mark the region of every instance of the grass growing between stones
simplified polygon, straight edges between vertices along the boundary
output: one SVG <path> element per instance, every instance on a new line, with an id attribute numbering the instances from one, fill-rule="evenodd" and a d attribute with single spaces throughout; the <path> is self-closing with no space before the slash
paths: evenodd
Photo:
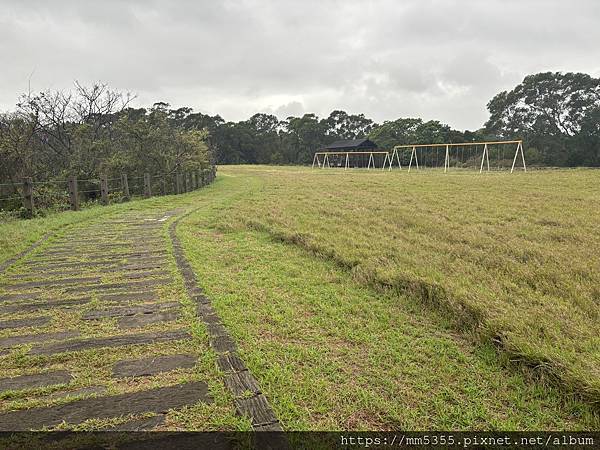
<path id="1" fill-rule="evenodd" d="M 176 268 L 167 231 L 168 217 L 151 230 L 141 229 L 134 224 L 154 219 L 176 208 L 190 207 L 203 193 L 196 192 L 174 198 L 161 198 L 109 207 L 102 211 L 83 211 L 84 218 L 63 229 L 4 273 L 0 280 L 0 322 L 49 316 L 51 320 L 43 326 L 0 329 L 0 339 L 31 334 L 76 331 L 79 335 L 70 339 L 95 339 L 183 330 L 189 333 L 190 339 L 165 341 L 139 345 L 123 345 L 107 348 L 93 348 L 47 355 L 31 353 L 31 349 L 47 343 L 22 344 L 5 349 L 0 356 L 2 378 L 67 370 L 73 377 L 70 383 L 3 391 L 0 395 L 0 414 L 10 411 L 66 405 L 76 400 L 140 392 L 198 381 L 207 383 L 211 402 L 202 402 L 169 412 L 158 430 L 249 430 L 248 420 L 235 416 L 233 401 L 223 384 L 221 375 L 216 366 L 216 356 L 209 346 L 206 330 L 196 315 L 195 306 L 186 294 L 181 277 Z M 119 317 L 107 317 L 96 320 L 85 320 L 86 314 L 108 308 L 133 307 L 137 305 L 169 304 L 175 302 L 179 316 L 173 320 L 150 323 L 131 329 L 121 329 Z M 171 370 L 153 375 L 119 378 L 112 373 L 113 366 L 120 361 L 179 354 L 197 357 L 196 367 Z M 95 430 L 117 426 L 130 420 L 152 416 L 152 412 L 107 418 L 90 418 L 80 423 L 64 423 L 54 429 Z M 32 312 L 6 309 L 6 305 L 42 303 L 88 297 L 87 303 L 45 309 Z M 146 257 L 137 255 L 139 251 L 156 253 L 159 268 L 135 272 L 139 277 L 128 279 L 130 273 L 119 269 L 124 265 L 140 263 Z M 41 288 L 27 284 L 40 281 L 56 283 L 71 278 L 92 277 L 86 281 L 69 284 L 47 285 Z M 87 267 L 83 264 L 103 259 L 110 260 L 115 265 Z M 20 248 L 4 246 L 4 257 L 11 257 Z M 68 220 L 49 218 L 46 227 Z M 60 254 L 66 247 L 73 247 L 67 256 Z M 127 244 L 111 246 L 128 238 Z M 70 265 L 64 269 L 56 268 L 62 263 Z M 12 300 L 12 294 L 25 297 Z M 138 294 L 149 297 L 136 299 Z"/>
<path id="2" fill-rule="evenodd" d="M 598 318 L 600 191 L 597 171 L 567 171 L 479 176 L 473 173 L 434 173 L 328 172 L 295 168 L 229 167 L 221 168 L 222 199 L 182 221 L 179 234 L 203 286 L 241 347 L 241 352 L 287 429 L 451 428 L 456 429 L 573 429 L 598 428 L 600 345 Z"/>

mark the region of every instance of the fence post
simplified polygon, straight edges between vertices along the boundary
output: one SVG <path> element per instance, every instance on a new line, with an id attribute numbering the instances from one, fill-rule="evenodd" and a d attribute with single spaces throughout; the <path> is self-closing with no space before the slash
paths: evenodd
<path id="1" fill-rule="evenodd" d="M 108 175 L 104 174 L 100 176 L 101 204 L 106 205 L 108 204 L 108 181 L 107 176 Z"/>
<path id="2" fill-rule="evenodd" d="M 193 172 L 190 172 L 192 188 L 192 190 L 196 190 L 197 188 L 196 178 L 196 174 L 195 171 L 191 171 Z"/>
<path id="3" fill-rule="evenodd" d="M 151 197 L 151 181 L 150 174 L 148 173 L 144 173 L 144 197 L 147 198 Z"/>
<path id="4" fill-rule="evenodd" d="M 162 195 L 167 195 L 167 184 L 166 180 L 163 175 L 161 178 L 161 185 Z"/>
<path id="5" fill-rule="evenodd" d="M 79 206 L 78 187 L 77 180 L 75 176 L 71 176 L 69 179 L 69 186 L 70 204 L 71 210 L 75 211 L 79 210 Z"/>
<path id="6" fill-rule="evenodd" d="M 126 201 L 130 200 L 130 193 L 128 183 L 127 173 L 123 173 L 121 176 L 121 182 L 124 199 Z"/>
<path id="7" fill-rule="evenodd" d="M 181 174 L 178 172 L 176 172 L 176 194 L 181 194 L 182 192 Z"/>
<path id="8" fill-rule="evenodd" d="M 188 174 L 189 173 L 185 172 L 183 174 L 183 184 L 184 192 L 188 192 Z"/>
<path id="9" fill-rule="evenodd" d="M 32 217 L 34 212 L 33 191 L 33 183 L 32 178 L 24 178 L 23 183 L 23 205 L 27 210 L 30 217 Z"/>

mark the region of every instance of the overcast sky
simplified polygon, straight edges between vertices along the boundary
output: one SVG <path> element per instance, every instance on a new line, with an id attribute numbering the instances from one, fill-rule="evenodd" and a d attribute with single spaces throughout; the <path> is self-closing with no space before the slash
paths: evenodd
<path id="1" fill-rule="evenodd" d="M 460 129 L 478 129 L 487 119 L 486 103 L 499 91 L 512 88 L 527 74 L 542 71 L 581 71 L 600 77 L 600 0 L 519 0 L 428 1 L 424 0 L 356 1 L 299 0 L 293 1 L 124 1 L 15 1 L 0 0 L 0 111 L 12 109 L 19 93 L 27 91 L 29 80 L 33 91 L 70 88 L 76 79 L 83 83 L 103 81 L 115 88 L 137 94 L 136 105 L 147 106 L 161 100 L 175 107 L 190 106 L 201 112 L 220 115 L 227 120 L 242 120 L 257 112 L 275 113 L 281 119 L 311 111 L 323 117 L 336 108 L 363 114 L 379 122 L 405 116 L 440 120 Z"/>

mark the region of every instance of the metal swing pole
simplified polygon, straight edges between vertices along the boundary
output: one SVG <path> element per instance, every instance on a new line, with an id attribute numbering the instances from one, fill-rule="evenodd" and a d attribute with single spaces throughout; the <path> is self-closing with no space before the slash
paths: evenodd
<path id="1" fill-rule="evenodd" d="M 402 168 L 397 148 L 394 148 L 394 153 L 395 153 L 399 168 L 401 170 Z M 391 167 L 390 165 L 390 169 L 391 171 Z M 393 155 L 392 158 L 393 160 Z"/>
<path id="2" fill-rule="evenodd" d="M 314 169 L 315 162 L 318 161 L 318 157 L 316 153 L 315 153 L 312 164 L 312 168 Z M 319 165 L 320 167 L 320 164 Z"/>
<path id="3" fill-rule="evenodd" d="M 449 168 L 449 145 L 446 145 L 444 169 L 444 173 L 448 173 L 447 172 Z"/>
<path id="4" fill-rule="evenodd" d="M 416 147 L 412 147 L 415 149 L 415 161 L 417 170 L 419 170 L 419 167 L 418 154 L 416 150 Z"/>
<path id="5" fill-rule="evenodd" d="M 385 166 L 389 156 L 389 153 L 385 153 L 387 154 L 385 155 L 382 167 L 382 171 L 385 170 Z"/>
<path id="6" fill-rule="evenodd" d="M 513 173 L 516 161 L 520 147 L 520 141 L 517 145 L 517 146 L 513 160 L 512 166 L 511 168 L 511 172 L 509 173 Z"/>
<path id="7" fill-rule="evenodd" d="M 521 150 L 522 159 L 524 172 L 526 172 L 527 171 L 524 156 L 524 152 L 522 144 L 522 142 L 518 142 L 520 143 L 518 144 Z"/>
<path id="8" fill-rule="evenodd" d="M 478 173 L 482 173 L 485 159 L 486 154 L 487 150 L 487 144 L 484 144 L 484 147 L 482 155 L 481 163 L 480 168 L 480 172 Z"/>

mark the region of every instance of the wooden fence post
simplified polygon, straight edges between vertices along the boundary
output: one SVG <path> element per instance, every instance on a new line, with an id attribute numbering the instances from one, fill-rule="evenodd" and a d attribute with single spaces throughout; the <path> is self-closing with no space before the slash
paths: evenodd
<path id="1" fill-rule="evenodd" d="M 181 174 L 178 172 L 176 172 L 176 194 L 181 194 L 182 192 Z"/>
<path id="2" fill-rule="evenodd" d="M 165 178 L 164 175 L 161 178 L 161 189 L 162 195 L 167 195 L 167 183 Z"/>
<path id="3" fill-rule="evenodd" d="M 184 172 L 183 175 L 183 182 L 184 192 L 188 192 L 188 172 Z"/>
<path id="4" fill-rule="evenodd" d="M 107 205 L 108 203 L 108 182 L 107 175 L 103 173 L 100 178 L 101 201 L 102 206 L 103 205 Z"/>
<path id="5" fill-rule="evenodd" d="M 32 217 L 34 212 L 33 191 L 33 183 L 32 178 L 24 178 L 23 185 L 23 206 L 27 209 L 29 217 Z"/>
<path id="6" fill-rule="evenodd" d="M 75 211 L 79 210 L 79 204 L 78 187 L 77 180 L 75 176 L 71 176 L 69 179 L 69 186 L 70 204 L 71 210 Z"/>
<path id="7" fill-rule="evenodd" d="M 144 173 L 144 197 L 147 198 L 151 197 L 151 181 L 150 174 L 148 173 Z"/>
<path id="8" fill-rule="evenodd" d="M 124 173 L 121 176 L 121 182 L 124 199 L 127 201 L 131 199 L 130 194 L 127 175 L 128 174 Z"/>
<path id="9" fill-rule="evenodd" d="M 197 188 L 196 176 L 196 172 L 194 171 L 193 171 L 190 173 L 191 177 L 192 190 L 196 190 Z"/>

